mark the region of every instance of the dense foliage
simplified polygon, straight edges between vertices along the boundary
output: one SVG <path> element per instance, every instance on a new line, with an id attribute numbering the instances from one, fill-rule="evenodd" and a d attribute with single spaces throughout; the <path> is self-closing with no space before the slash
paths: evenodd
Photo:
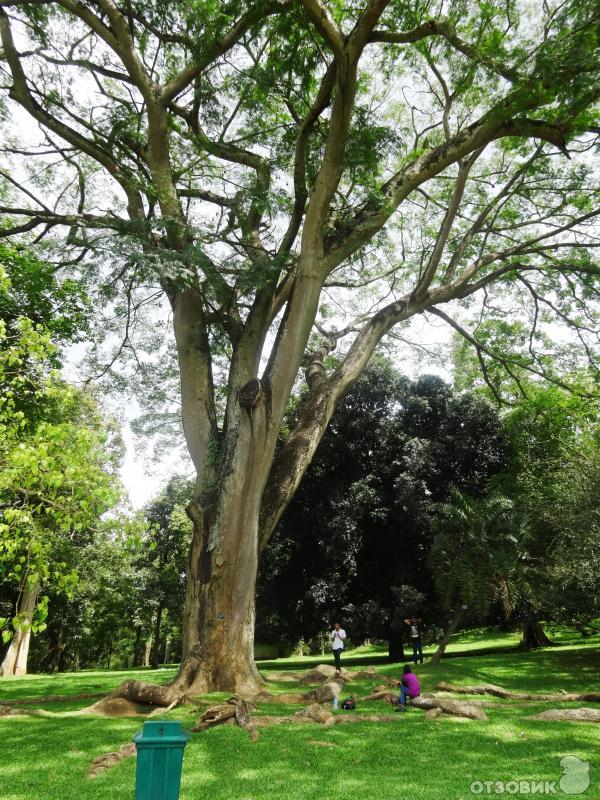
<path id="1" fill-rule="evenodd" d="M 366 638 L 387 639 L 392 647 L 402 636 L 404 617 L 426 606 L 429 626 L 439 625 L 443 615 L 437 607 L 427 557 L 432 542 L 431 519 L 435 509 L 455 487 L 476 497 L 485 493 L 489 477 L 502 467 L 502 437 L 499 417 L 487 401 L 472 395 L 459 395 L 436 376 L 424 376 L 413 382 L 403 377 L 385 360 L 376 360 L 339 406 L 315 458 L 265 554 L 258 581 L 258 636 L 289 644 L 302 637 L 312 640 L 340 615 L 357 643 Z"/>

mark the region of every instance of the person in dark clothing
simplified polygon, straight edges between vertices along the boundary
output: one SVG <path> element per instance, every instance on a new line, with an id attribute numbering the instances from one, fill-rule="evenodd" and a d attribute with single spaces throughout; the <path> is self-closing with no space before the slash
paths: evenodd
<path id="1" fill-rule="evenodd" d="M 410 639 L 413 651 L 413 663 L 417 663 L 419 659 L 421 664 L 423 663 L 422 642 L 421 632 L 422 620 L 413 616 L 404 620 L 405 624 L 409 626 L 410 632 Z"/>

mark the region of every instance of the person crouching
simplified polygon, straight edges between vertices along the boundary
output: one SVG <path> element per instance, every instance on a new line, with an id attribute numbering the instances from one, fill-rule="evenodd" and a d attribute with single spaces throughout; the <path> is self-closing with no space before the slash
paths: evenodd
<path id="1" fill-rule="evenodd" d="M 417 676 L 413 674 L 410 665 L 403 666 L 403 677 L 400 686 L 400 693 L 399 697 L 395 699 L 391 699 L 392 704 L 399 707 L 395 710 L 403 711 L 406 709 L 407 699 L 420 696 L 420 685 Z"/>

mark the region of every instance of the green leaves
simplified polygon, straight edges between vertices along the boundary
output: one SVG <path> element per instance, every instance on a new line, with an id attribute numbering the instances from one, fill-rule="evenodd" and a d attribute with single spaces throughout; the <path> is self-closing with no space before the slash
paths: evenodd
<path id="1" fill-rule="evenodd" d="M 63 383 L 51 368 L 56 349 L 48 329 L 24 316 L 0 320 L 0 463 L 0 577 L 23 593 L 50 581 L 61 591 L 70 593 L 76 584 L 77 576 L 71 565 L 74 550 L 82 538 L 89 538 L 101 517 L 119 499 L 119 487 L 111 471 L 111 453 L 106 448 L 106 438 L 101 417 L 91 397 Z M 28 625 L 34 633 L 44 630 L 49 598 L 45 595 L 38 599 L 34 610 L 19 610 L 12 620 L 6 618 L 2 626 L 5 642 L 12 635 L 10 631 Z M 0 275 L 4 299 L 13 290 L 3 271 Z M 35 405 L 22 404 L 23 394 Z"/>

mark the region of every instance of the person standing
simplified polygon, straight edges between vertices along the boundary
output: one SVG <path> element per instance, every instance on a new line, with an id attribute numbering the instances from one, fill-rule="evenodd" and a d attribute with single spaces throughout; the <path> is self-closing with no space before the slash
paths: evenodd
<path id="1" fill-rule="evenodd" d="M 422 620 L 413 616 L 403 621 L 409 626 L 410 632 L 410 638 L 413 651 L 413 663 L 416 664 L 419 658 L 421 664 L 423 663 L 422 642 L 421 630 Z"/>
<path id="2" fill-rule="evenodd" d="M 336 671 L 337 674 L 341 674 L 341 653 L 344 648 L 344 641 L 346 638 L 346 632 L 341 627 L 340 622 L 335 622 L 334 629 L 331 634 L 332 646 L 332 650 L 334 658 Z"/>

